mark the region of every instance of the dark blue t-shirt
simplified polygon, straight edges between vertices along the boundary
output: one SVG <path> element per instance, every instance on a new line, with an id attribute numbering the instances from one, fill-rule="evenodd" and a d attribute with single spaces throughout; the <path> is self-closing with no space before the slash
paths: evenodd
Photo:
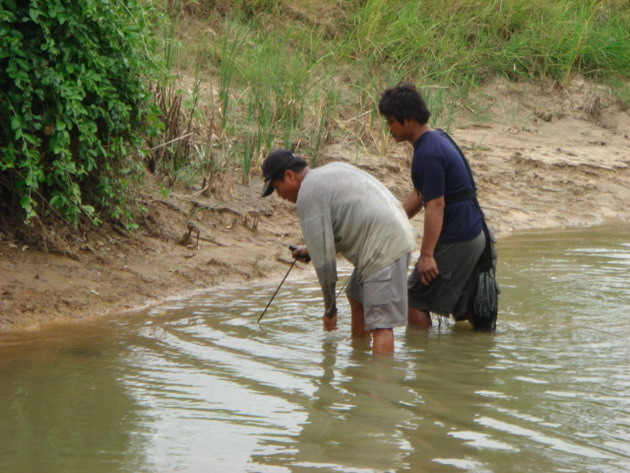
<path id="1" fill-rule="evenodd" d="M 414 188 L 422 193 L 423 203 L 440 197 L 453 195 L 473 188 L 471 177 L 463 160 L 457 149 L 442 130 L 433 129 L 424 133 L 413 145 L 414 153 L 411 168 L 411 174 Z M 477 236 L 482 229 L 481 214 L 472 200 L 465 201 L 446 205 L 444 212 L 443 226 L 438 242 L 442 243 L 464 241 L 469 240 Z"/>

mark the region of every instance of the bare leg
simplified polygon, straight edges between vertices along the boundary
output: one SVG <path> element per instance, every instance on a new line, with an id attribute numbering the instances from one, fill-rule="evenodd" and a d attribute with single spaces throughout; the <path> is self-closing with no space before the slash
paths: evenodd
<path id="1" fill-rule="evenodd" d="M 353 336 L 366 336 L 370 333 L 365 330 L 364 311 L 363 304 L 358 301 L 348 297 L 349 302 L 351 310 L 351 332 Z"/>
<path id="2" fill-rule="evenodd" d="M 349 297 L 348 298 L 351 310 L 351 332 L 354 337 L 364 337 L 371 334 L 372 336 L 372 350 L 373 354 L 382 353 L 393 353 L 394 349 L 394 338 L 392 329 L 379 329 L 369 332 L 365 330 L 364 309 L 363 304 Z"/>
<path id="3" fill-rule="evenodd" d="M 428 328 L 432 326 L 432 322 L 431 317 L 429 312 L 421 310 L 411 307 L 409 307 L 408 312 L 408 325 L 420 328 Z"/>
<path id="4" fill-rule="evenodd" d="M 392 329 L 377 329 L 372 331 L 372 336 L 373 340 L 372 349 L 373 354 L 386 354 L 394 352 L 394 337 Z"/>

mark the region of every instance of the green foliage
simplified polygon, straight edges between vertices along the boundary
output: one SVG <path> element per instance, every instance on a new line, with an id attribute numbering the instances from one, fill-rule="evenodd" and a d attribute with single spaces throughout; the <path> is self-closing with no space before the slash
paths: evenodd
<path id="1" fill-rule="evenodd" d="M 234 37 L 230 34 L 232 30 L 227 24 L 226 31 L 222 43 L 219 82 L 219 96 L 221 107 L 221 124 L 222 128 L 226 127 L 229 119 L 232 93 L 231 92 L 233 84 L 234 76 L 237 70 L 237 66 L 236 61 L 239 55 L 243 39 L 245 28 L 234 27 Z"/>
<path id="2" fill-rule="evenodd" d="M 51 211 L 72 223 L 77 223 L 81 215 L 86 215 L 98 223 L 97 212 L 108 207 L 110 216 L 121 219 L 126 217 L 124 198 L 127 187 L 139 169 L 133 157 L 137 154 L 144 133 L 157 133 L 158 120 L 150 104 L 150 96 L 143 82 L 143 75 L 152 70 L 145 31 L 148 27 L 139 0 L 86 0 L 69 2 L 62 0 L 3 0 L 0 9 L 0 139 L 0 195 L 9 196 L 14 203 L 18 202 L 27 220 Z"/>
<path id="3" fill-rule="evenodd" d="M 433 0 L 368 0 L 358 5 L 355 14 L 355 27 L 350 33 L 348 42 L 354 46 L 354 55 L 369 63 L 386 64 L 410 75 L 420 75 L 435 81 L 460 84 L 496 73 L 529 78 L 550 78 L 565 81 L 577 72 L 585 75 L 630 74 L 630 50 L 628 46 L 628 26 L 630 22 L 630 6 L 624 1 L 579 0 L 565 0 L 532 2 L 528 0 L 460 0 L 453 2 Z"/>
<path id="4" fill-rule="evenodd" d="M 432 112 L 431 125 L 448 129 L 452 124 L 455 107 L 472 87 L 497 74 L 517 80 L 552 80 L 565 85 L 576 73 L 599 78 L 620 77 L 623 84 L 630 74 L 629 30 L 630 6 L 627 0 L 456 0 L 354 0 L 288 1 L 266 0 L 182 1 L 180 39 L 186 52 L 174 59 L 174 68 L 196 74 L 202 69 L 213 91 L 211 135 L 217 137 L 200 156 L 221 156 L 212 163 L 239 168 L 246 183 L 251 170 L 268 150 L 278 146 L 295 148 L 315 163 L 324 145 L 336 133 L 360 147 L 374 146 L 382 153 L 391 140 L 376 107 L 382 90 L 404 79 L 420 87 Z M 616 87 L 621 101 L 625 89 Z"/>
<path id="5" fill-rule="evenodd" d="M 243 181 L 247 183 L 252 165 L 262 154 L 277 146 L 294 147 L 296 141 L 302 137 L 297 135 L 304 129 L 304 121 L 317 76 L 313 72 L 322 58 L 313 52 L 312 47 L 295 51 L 287 42 L 285 37 L 261 34 L 252 22 L 229 22 L 225 24 L 218 69 L 218 96 L 221 112 L 220 130 L 224 136 L 238 134 L 241 146 L 236 148 L 243 175 Z"/>

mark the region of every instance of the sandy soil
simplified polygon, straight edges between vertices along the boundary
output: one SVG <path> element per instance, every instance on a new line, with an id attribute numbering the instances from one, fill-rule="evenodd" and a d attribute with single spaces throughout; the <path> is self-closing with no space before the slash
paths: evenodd
<path id="1" fill-rule="evenodd" d="M 0 233 L 0 330 L 33 329 L 46 323 L 81 319 L 133 309 L 222 284 L 246 284 L 265 279 L 278 282 L 291 261 L 286 245 L 302 241 L 293 206 L 274 197 L 259 200 L 260 176 L 255 176 L 249 187 L 224 183 L 238 181 L 236 174 L 217 184 L 223 189 L 209 198 L 193 191 L 164 197 L 147 193 L 143 200 L 148 212 L 140 229 L 130 236 L 96 233 L 71 256 L 35 250 L 15 241 L 9 232 Z M 480 192 L 480 201 L 499 236 L 522 229 L 589 225 L 612 221 L 630 222 L 630 115 L 594 86 L 577 80 L 566 90 L 550 90 L 498 81 L 479 94 L 478 106 L 489 112 L 483 117 L 464 107 L 451 132 L 469 158 Z M 409 170 L 410 146 L 391 144 L 383 154 L 350 148 L 342 142 L 328 146 L 324 160 L 353 162 L 380 179 L 402 200 L 410 188 Z M 421 216 L 413 224 L 421 232 Z"/>

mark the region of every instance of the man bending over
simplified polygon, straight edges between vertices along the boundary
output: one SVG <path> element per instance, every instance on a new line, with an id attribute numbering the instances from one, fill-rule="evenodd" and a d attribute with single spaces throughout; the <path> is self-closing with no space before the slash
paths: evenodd
<path id="1" fill-rule="evenodd" d="M 261 197 L 266 197 L 275 190 L 280 197 L 295 204 L 306 245 L 293 251 L 293 257 L 312 259 L 323 294 L 325 310 L 323 318 L 324 331 L 337 329 L 337 311 L 335 297 L 335 286 L 337 279 L 336 257 L 338 252 L 354 265 L 354 270 L 346 290 L 351 310 L 351 331 L 354 336 L 372 335 L 372 353 L 390 353 L 394 351 L 393 327 L 407 325 L 407 297 L 406 278 L 411 252 L 414 246 L 413 232 L 406 215 L 397 199 L 377 180 L 369 174 L 345 163 L 333 163 L 310 170 L 306 161 L 285 149 L 277 149 L 268 155 L 261 166 L 265 181 Z"/>

